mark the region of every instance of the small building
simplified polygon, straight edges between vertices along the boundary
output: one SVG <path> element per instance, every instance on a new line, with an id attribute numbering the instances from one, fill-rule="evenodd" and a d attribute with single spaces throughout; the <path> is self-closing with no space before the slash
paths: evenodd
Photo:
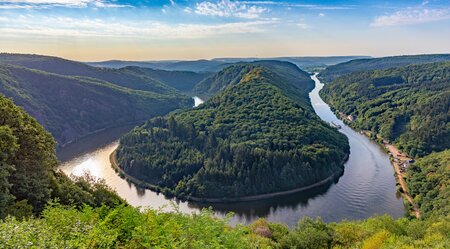
<path id="1" fill-rule="evenodd" d="M 354 117 L 352 115 L 348 115 L 347 118 L 350 122 L 353 122 L 354 121 Z"/>

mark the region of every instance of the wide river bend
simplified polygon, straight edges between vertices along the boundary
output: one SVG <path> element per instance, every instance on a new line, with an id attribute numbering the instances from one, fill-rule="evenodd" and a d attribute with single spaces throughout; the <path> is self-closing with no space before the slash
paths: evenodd
<path id="1" fill-rule="evenodd" d="M 200 204 L 167 199 L 162 195 L 146 189 L 142 189 L 131 183 L 119 177 L 111 167 L 109 157 L 118 145 L 117 139 L 130 128 L 115 129 L 91 136 L 59 152 L 59 157 L 62 162 L 59 168 L 67 174 L 80 175 L 86 172 L 94 176 L 101 178 L 133 206 L 166 210 L 173 210 L 173 203 L 177 204 L 180 211 L 189 213 L 197 211 L 205 207 L 212 206 L 216 215 L 223 216 L 230 211 L 236 213 L 229 223 L 234 224 L 251 222 L 260 217 L 263 217 L 270 221 L 284 223 L 292 227 L 304 216 L 319 217 L 328 222 L 334 221 L 362 219 L 377 214 L 388 214 L 395 218 L 403 216 L 405 212 L 402 200 L 396 190 L 394 171 L 388 156 L 379 145 L 359 133 L 354 131 L 337 118 L 318 94 L 323 85 L 315 76 L 311 76 L 315 83 L 315 89 L 309 94 L 314 110 L 324 121 L 342 125 L 340 131 L 348 137 L 350 145 L 350 159 L 346 162 L 344 174 L 336 181 L 319 187 L 295 194 L 260 201 L 226 204 Z M 201 100 L 196 97 L 195 101 L 196 105 L 201 104 Z"/>

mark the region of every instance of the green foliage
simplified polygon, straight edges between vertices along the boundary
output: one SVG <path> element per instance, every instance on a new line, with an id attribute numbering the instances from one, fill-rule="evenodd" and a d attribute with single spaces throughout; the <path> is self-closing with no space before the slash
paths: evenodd
<path id="1" fill-rule="evenodd" d="M 2 143 L 16 144 L 17 145 L 10 147 L 10 151 L 6 150 L 5 156 L 1 157 L 7 159 L 2 161 L 2 169 L 4 164 L 14 168 L 6 174 L 2 174 L 2 182 L 7 181 L 9 184 L 9 188 L 2 188 L 2 193 L 11 193 L 17 201 L 27 199 L 32 206 L 37 210 L 42 209 L 47 200 L 50 198 L 50 183 L 51 175 L 57 163 L 54 151 L 55 142 L 49 133 L 44 130 L 41 126 L 22 109 L 14 105 L 11 101 L 0 96 L 0 124 L 3 139 L 5 136 L 5 130 L 9 139 L 3 140 L 2 138 Z"/>
<path id="2" fill-rule="evenodd" d="M 450 149 L 438 153 L 434 153 L 418 160 L 409 167 L 407 172 L 408 176 L 407 181 L 409 192 L 414 199 L 416 204 L 418 205 L 422 214 L 426 217 L 432 215 L 444 215 L 450 213 Z"/>
<path id="3" fill-rule="evenodd" d="M 435 151 L 440 151 L 450 148 L 450 125 L 449 121 L 450 113 L 449 109 L 450 103 L 450 62 L 444 62 L 395 68 L 386 70 L 355 73 L 338 78 L 331 83 L 326 85 L 320 94 L 334 109 L 349 115 L 353 115 L 357 119 L 349 125 L 356 128 L 370 131 L 376 134 L 380 134 L 383 138 L 391 141 L 403 151 L 412 156 L 423 156 Z"/>
<path id="4" fill-rule="evenodd" d="M 40 122 L 56 139 L 62 145 L 99 130 L 143 121 L 152 117 L 165 114 L 176 109 L 192 106 L 192 100 L 188 97 L 167 86 L 158 90 L 134 86 L 128 86 L 139 90 L 122 87 L 110 82 L 92 78 L 73 76 L 63 76 L 15 66 L 0 65 L 0 93 L 13 99 L 16 104 L 21 106 Z M 152 86 L 151 81 L 142 80 L 142 84 Z M 119 75 L 114 78 L 121 79 L 130 74 L 123 73 L 123 77 Z M 127 82 L 136 82 L 133 78 L 122 79 Z"/>
<path id="5" fill-rule="evenodd" d="M 123 137 L 117 153 L 119 164 L 126 172 L 136 178 L 147 182 L 167 194 L 172 194 L 181 198 L 198 197 L 218 198 L 237 197 L 268 193 L 292 189 L 312 184 L 341 172 L 343 163 L 349 148 L 345 137 L 320 119 L 313 111 L 309 101 L 308 93 L 312 85 L 308 75 L 289 63 L 275 63 L 269 68 L 251 64 L 242 64 L 228 68 L 218 74 L 224 79 L 231 79 L 226 88 L 201 106 L 192 110 L 175 113 L 165 117 L 152 119 Z"/>
<path id="6" fill-rule="evenodd" d="M 298 67 L 291 63 L 279 61 L 265 60 L 267 61 L 257 61 L 250 63 L 236 63 L 229 66 L 217 73 L 206 78 L 194 86 L 193 92 L 206 99 L 211 97 L 223 90 L 228 86 L 237 83 L 250 71 L 255 67 L 259 66 L 267 68 L 272 71 L 276 72 L 278 77 L 281 78 L 281 82 L 289 82 L 290 84 L 283 84 L 287 94 L 292 91 L 293 92 L 298 93 L 298 89 L 287 89 L 293 85 L 303 90 L 301 94 L 302 98 L 296 98 L 297 96 L 293 95 L 289 96 L 299 101 L 303 101 L 308 106 L 310 101 L 304 101 L 303 95 L 309 92 L 315 87 L 313 83 L 306 72 L 299 70 Z"/>
<path id="7" fill-rule="evenodd" d="M 410 65 L 415 64 L 420 64 L 436 62 L 450 61 L 450 54 L 425 54 L 423 55 L 413 55 L 399 56 L 376 58 L 359 59 L 353 60 L 335 65 L 330 66 L 320 73 L 319 77 L 325 82 L 328 83 L 341 76 L 355 72 L 361 72 L 371 70 L 378 70 Z"/>
<path id="8" fill-rule="evenodd" d="M 86 206 L 80 210 L 58 205 L 52 205 L 45 209 L 40 219 L 36 218 L 20 221 L 14 218 L 8 218 L 0 224 L 0 244 L 5 248 L 20 248 L 24 247 L 41 248 L 187 248 L 251 248 L 250 241 L 258 244 L 258 238 L 251 239 L 246 228 L 239 226 L 235 228 L 228 227 L 225 220 L 213 218 L 210 211 L 206 210 L 198 214 L 188 215 L 177 212 L 167 213 L 151 210 L 141 212 L 136 208 L 125 206 L 119 206 L 115 208 L 100 207 L 95 209 Z"/>
<path id="9" fill-rule="evenodd" d="M 129 89 L 145 91 L 159 94 L 176 93 L 176 90 L 144 74 L 135 73 L 135 72 L 124 69 L 120 69 L 98 68 L 89 66 L 83 63 L 50 56 L 0 53 L 0 63 L 5 64 L 13 65 L 46 72 L 48 73 L 66 76 L 74 76 L 81 77 L 87 80 L 94 80 L 106 82 L 118 86 Z"/>
<path id="10" fill-rule="evenodd" d="M 0 201 L 0 218 L 4 218 L 8 214 L 14 215 L 21 218 L 29 215 L 31 211 L 38 214 L 47 202 L 55 198 L 60 199 L 62 203 L 80 206 L 85 203 L 94 206 L 106 205 L 113 206 L 123 203 L 123 200 L 114 193 L 103 182 L 96 182 L 88 178 L 75 179 L 75 183 L 62 174 L 55 172 L 57 164 L 55 153 L 55 142 L 50 134 L 22 109 L 14 105 L 11 100 L 0 96 Z"/>
<path id="11" fill-rule="evenodd" d="M 281 248 L 311 249 L 330 248 L 333 240 L 333 229 L 331 228 L 325 223 L 320 220 L 314 220 L 310 218 L 301 219 L 293 231 L 292 231 L 280 241 Z"/>
<path id="12" fill-rule="evenodd" d="M 149 78 L 157 80 L 161 82 L 182 92 L 190 93 L 196 84 L 201 81 L 212 73 L 203 72 L 201 73 L 186 71 L 169 71 L 152 69 L 148 68 L 136 67 L 127 67 L 122 69 L 121 68 L 121 72 L 131 73 L 139 75 L 144 75 Z"/>
<path id="13" fill-rule="evenodd" d="M 6 214 L 5 212 L 7 207 L 9 206 L 14 199 L 14 196 L 10 193 L 10 189 L 12 185 L 9 182 L 9 178 L 15 168 L 9 164 L 8 159 L 14 156 L 18 148 L 17 139 L 13 134 L 12 129 L 8 126 L 0 125 L 0 217 L 4 217 Z"/>
<path id="14" fill-rule="evenodd" d="M 446 216 L 424 220 L 393 219 L 387 216 L 379 216 L 360 221 L 347 221 L 327 224 L 318 219 L 303 218 L 291 231 L 281 224 L 269 223 L 262 219 L 256 221 L 248 226 L 239 225 L 233 228 L 227 225 L 228 219 L 214 218 L 211 211 L 207 210 L 191 215 L 175 211 L 170 213 L 153 210 L 139 211 L 139 209 L 123 205 L 112 208 L 104 206 L 96 208 L 85 206 L 80 209 L 52 203 L 43 212 L 40 218 L 17 219 L 10 216 L 0 223 L 0 245 L 5 248 L 190 248 L 309 248 L 446 248 L 450 242 L 450 218 Z"/>

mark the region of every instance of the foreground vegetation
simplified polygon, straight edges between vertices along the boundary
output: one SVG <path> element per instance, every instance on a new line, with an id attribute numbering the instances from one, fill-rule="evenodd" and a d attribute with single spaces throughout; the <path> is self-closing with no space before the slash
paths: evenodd
<path id="1" fill-rule="evenodd" d="M 50 134 L 22 109 L 14 105 L 11 100 L 0 96 L 0 219 L 10 214 L 21 217 L 40 213 L 48 201 L 58 198 L 62 204 L 72 204 L 76 206 L 86 205 L 99 206 L 103 205 L 114 206 L 125 202 L 104 185 L 89 178 L 78 178 L 73 182 L 63 174 L 55 171 L 57 164 L 55 152 L 55 141 Z"/>
<path id="2" fill-rule="evenodd" d="M 387 216 L 374 217 L 363 221 L 346 221 L 338 223 L 325 223 L 319 220 L 314 220 L 307 218 L 300 220 L 296 227 L 290 230 L 284 225 L 259 220 L 248 226 L 239 225 L 233 228 L 227 225 L 227 220 L 214 218 L 208 210 L 199 214 L 187 215 L 179 212 L 165 213 L 153 210 L 141 212 L 136 208 L 121 205 L 114 208 L 101 207 L 95 208 L 85 206 L 80 209 L 62 206 L 57 204 L 50 204 L 42 213 L 40 218 L 19 219 L 11 217 L 0 223 L 0 245 L 4 248 L 287 248 L 306 248 L 310 249 L 331 248 L 448 248 L 450 241 L 450 221 L 448 217 L 423 220 L 409 220 L 405 218 L 394 220 Z"/>
<path id="3" fill-rule="evenodd" d="M 409 168 L 408 188 L 424 214 L 422 219 L 403 218 L 395 220 L 387 216 L 379 216 L 360 221 L 345 221 L 337 223 L 326 223 L 308 218 L 303 219 L 294 227 L 289 229 L 285 225 L 267 222 L 261 219 L 247 226 L 239 225 L 231 228 L 227 223 L 227 219 L 214 218 L 211 211 L 205 210 L 198 214 L 182 214 L 175 209 L 170 213 L 153 210 L 142 211 L 128 205 L 104 184 L 88 177 L 71 180 L 56 170 L 55 141 L 49 133 L 21 108 L 14 105 L 12 101 L 0 96 L 0 248 L 312 248 L 448 248 L 450 241 L 449 190 L 449 171 L 450 151 L 446 150 L 420 159 Z M 261 68 L 251 68 L 256 73 Z"/>
<path id="4" fill-rule="evenodd" d="M 223 199 L 284 191 L 307 186 L 341 174 L 344 161 L 349 151 L 349 146 L 346 137 L 321 120 L 313 111 L 307 94 L 313 86 L 309 76 L 290 63 L 277 64 L 271 68 L 250 64 L 242 64 L 230 67 L 217 74 L 228 84 L 224 90 L 199 107 L 192 110 L 175 113 L 165 117 L 152 119 L 123 137 L 117 152 L 119 164 L 125 172 L 134 177 L 154 185 L 166 194 L 173 194 L 180 198 L 218 198 Z"/>

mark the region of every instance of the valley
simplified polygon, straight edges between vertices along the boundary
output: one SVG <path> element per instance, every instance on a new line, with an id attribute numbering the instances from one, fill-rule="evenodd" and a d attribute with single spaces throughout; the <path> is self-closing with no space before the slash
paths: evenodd
<path id="1" fill-rule="evenodd" d="M 285 223 L 293 227 L 302 216 L 320 217 L 329 222 L 334 221 L 362 219 L 378 214 L 386 213 L 393 217 L 402 217 L 405 211 L 402 200 L 396 193 L 394 173 L 387 154 L 374 142 L 345 125 L 333 114 L 326 103 L 322 101 L 318 93 L 323 86 L 314 76 L 315 88 L 310 94 L 311 104 L 318 116 L 326 122 L 334 122 L 343 126 L 341 131 L 349 138 L 350 150 L 349 158 L 344 167 L 344 174 L 335 181 L 300 193 L 260 201 L 226 204 L 206 204 L 178 201 L 164 196 L 148 189 L 144 189 L 120 177 L 112 168 L 109 160 L 112 152 L 118 147 L 117 136 L 112 135 L 107 145 L 101 145 L 68 161 L 63 162 L 60 166 L 65 173 L 79 175 L 86 171 L 97 177 L 105 179 L 107 184 L 117 191 L 120 196 L 133 206 L 147 207 L 155 209 L 172 210 L 171 203 L 176 202 L 180 211 L 187 213 L 198 212 L 203 208 L 212 206 L 217 216 L 224 217 L 229 212 L 234 212 L 235 216 L 231 218 L 230 223 L 235 224 L 243 223 L 249 224 L 261 217 L 265 217 L 268 221 Z M 81 143 L 76 147 L 82 147 L 96 142 L 95 136 L 90 143 Z M 356 212 L 354 206 L 358 207 Z"/>
<path id="2" fill-rule="evenodd" d="M 233 240 L 247 246 L 265 242 L 268 248 L 304 242 L 306 238 L 297 241 L 304 228 L 312 229 L 308 236 L 314 238 L 324 231 L 332 231 L 327 240 L 335 246 L 366 243 L 379 233 L 386 233 L 392 243 L 438 245 L 445 244 L 446 239 L 440 227 L 448 224 L 445 217 L 449 207 L 446 187 L 449 155 L 447 142 L 448 102 L 448 62 L 423 63 L 374 71 L 355 72 L 338 77 L 330 83 L 322 84 L 320 74 L 308 74 L 289 62 L 269 60 L 235 63 L 215 72 L 166 71 L 135 67 L 112 69 L 94 68 L 73 62 L 51 57 L 13 55 L 13 64 L 0 64 L 2 91 L 11 96 L 12 101 L 1 97 L 0 111 L 4 117 L 0 124 L 1 149 L 7 152 L 0 155 L 5 191 L 0 197 L 7 201 L 0 206 L 0 215 L 9 216 L 0 225 L 0 231 L 10 231 L 4 227 L 13 226 L 23 229 L 33 222 L 42 222 L 37 228 L 60 232 L 66 238 L 52 244 L 82 238 L 83 242 L 96 245 L 114 243 L 135 243 L 128 237 L 106 238 L 95 234 L 112 230 L 101 225 L 119 222 L 119 228 L 130 222 L 140 229 L 148 224 L 142 216 L 152 217 L 149 222 L 160 219 L 160 224 L 169 224 L 173 219 L 191 228 L 199 223 L 217 229 L 210 237 L 199 236 L 199 240 L 216 241 L 217 237 L 240 233 Z M 51 135 L 27 114 L 26 109 L 45 126 L 52 128 L 44 120 L 65 120 L 58 125 L 86 127 L 66 145 L 57 147 Z M 84 232 L 67 234 L 56 225 L 63 222 L 71 225 L 70 217 L 88 217 L 89 223 L 80 223 Z M 69 93 L 93 102 L 104 101 L 104 114 L 95 108 L 101 105 L 76 105 Z M 413 155 L 415 160 L 400 169 L 396 147 Z M 135 103 L 137 107 L 129 106 L 111 99 L 115 90 Z M 43 97 L 53 92 L 61 92 L 70 87 L 64 98 L 47 100 Z M 143 119 L 126 119 L 138 107 L 142 111 Z M 64 117 L 63 113 L 80 113 L 75 108 L 82 108 L 84 118 Z M 126 121 L 115 122 L 101 117 L 116 114 Z M 351 240 L 347 231 L 365 231 Z M 418 237 L 410 227 L 419 226 L 424 229 Z M 23 233 L 27 236 L 37 236 L 39 229 Z M 269 237 L 261 236 L 260 229 L 274 233 Z M 151 231 L 175 232 L 166 228 L 158 227 Z M 384 141 L 391 150 L 392 159 L 382 145 Z M 40 236 L 45 240 L 60 236 L 53 234 Z M 32 214 L 40 215 L 35 218 L 19 220 Z M 55 68 L 54 60 L 67 67 Z M 73 76 L 73 70 L 77 71 L 87 76 Z M 425 55 L 420 61 L 438 58 Z M 96 116 L 106 123 L 92 122 Z M 57 167 L 55 148 L 61 161 Z M 436 240 L 423 242 L 432 234 Z M 193 233 L 189 232 L 177 235 L 191 237 Z M 96 130 L 85 124 L 99 125 Z M 104 75 L 115 75 L 107 81 Z M 122 216 L 119 221 L 114 221 L 116 215 Z M 14 106 L 16 102 L 26 110 Z M 148 234 L 143 238 L 156 238 Z M 126 230 L 115 231 L 121 235 Z M 401 191 L 408 194 L 401 198 Z"/>

